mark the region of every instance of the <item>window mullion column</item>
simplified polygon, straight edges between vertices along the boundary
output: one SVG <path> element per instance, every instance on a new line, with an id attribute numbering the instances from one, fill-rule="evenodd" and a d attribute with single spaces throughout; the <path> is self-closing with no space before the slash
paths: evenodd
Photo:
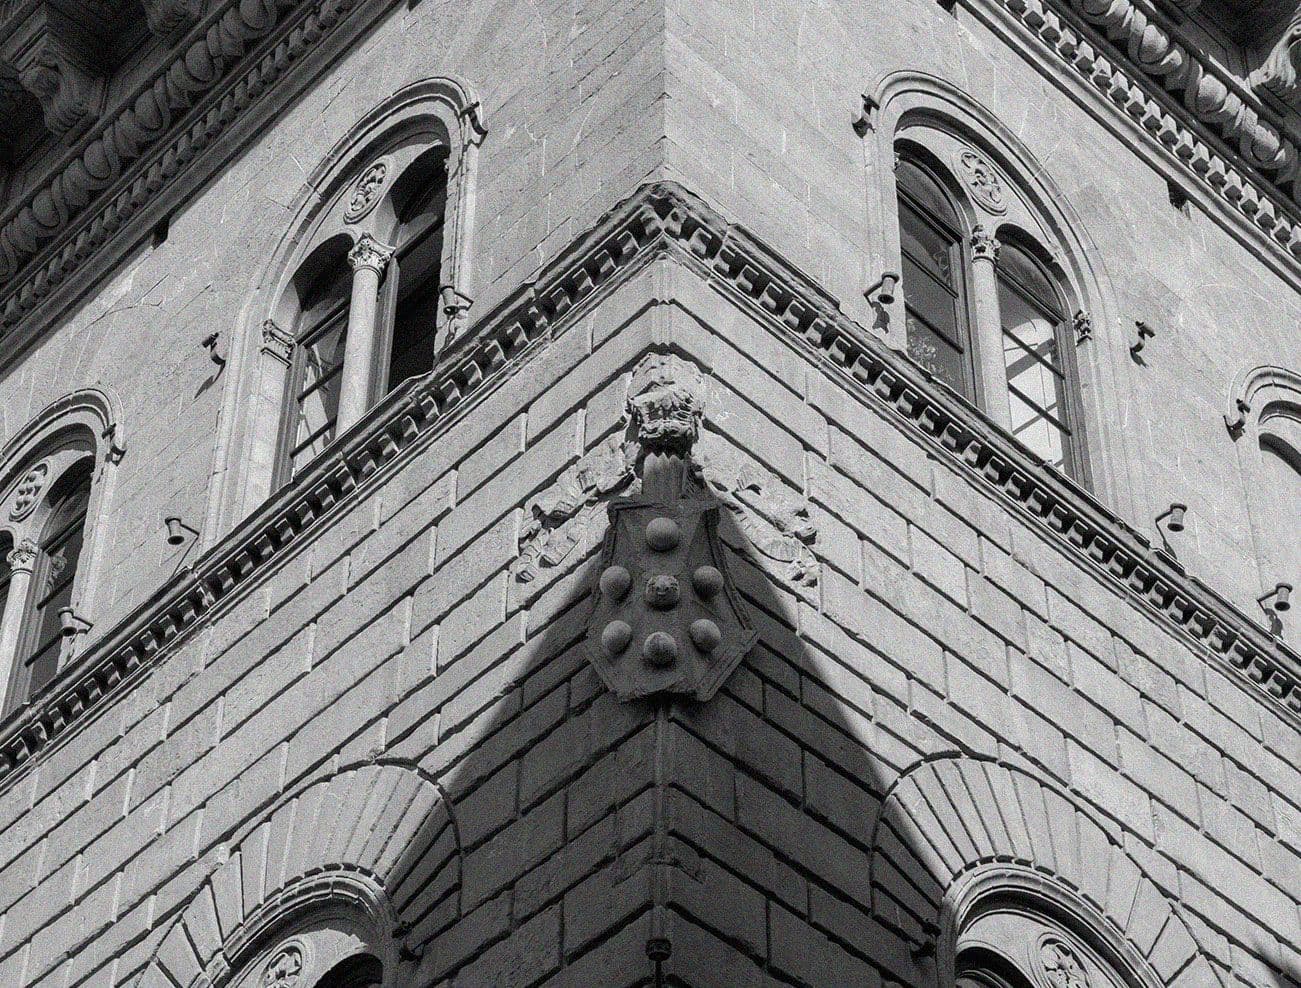
<path id="1" fill-rule="evenodd" d="M 1010 403 L 1006 382 L 1007 378 L 996 268 L 1000 245 L 995 236 L 981 224 L 973 230 L 970 240 L 972 250 L 971 281 L 974 315 L 972 338 L 981 406 L 993 421 L 1006 430 L 1011 431 Z"/>
<path id="2" fill-rule="evenodd" d="M 371 403 L 377 361 L 378 323 L 378 292 L 381 275 L 393 252 L 368 234 L 363 234 L 347 257 L 353 272 L 336 427 L 336 434 L 341 434 L 364 415 Z"/>
<path id="3" fill-rule="evenodd" d="M 17 682 L 15 666 L 19 660 L 18 653 L 21 641 L 22 627 L 26 612 L 33 573 L 39 550 L 31 540 L 23 539 L 8 553 L 6 559 L 11 569 L 11 574 L 8 594 L 0 621 L 0 712 L 12 706 L 13 697 L 8 694 Z"/>

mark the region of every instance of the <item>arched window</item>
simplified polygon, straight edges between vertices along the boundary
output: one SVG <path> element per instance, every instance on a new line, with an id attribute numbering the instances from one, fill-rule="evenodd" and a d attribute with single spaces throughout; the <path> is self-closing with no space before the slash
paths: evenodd
<path id="1" fill-rule="evenodd" d="M 949 387 L 973 401 L 975 393 L 966 290 L 963 224 L 954 203 L 932 171 L 906 149 L 900 152 L 896 173 L 903 284 L 906 316 L 907 350 L 912 359 Z"/>
<path id="2" fill-rule="evenodd" d="M 1078 433 L 1078 381 L 1074 364 L 1074 313 L 1080 310 L 1040 244 L 1046 226 L 1017 191 L 1006 187 L 992 163 L 947 131 L 914 128 L 895 145 L 897 161 L 895 173 L 907 355 L 917 364 L 978 407 L 1045 462 L 1083 484 L 1088 482 L 1083 443 Z"/>
<path id="3" fill-rule="evenodd" d="M 77 608 L 78 581 L 85 545 L 95 463 L 93 439 L 76 433 L 66 436 L 14 478 L 0 500 L 0 512 L 11 522 L 4 570 L 0 577 L 4 602 L 0 620 L 0 670 L 5 670 L 3 708 L 7 712 L 42 689 L 54 676 L 76 637 L 91 628 Z"/>
<path id="4" fill-rule="evenodd" d="M 1263 489 L 1271 503 L 1270 513 L 1271 551 L 1279 571 L 1289 581 L 1301 584 L 1301 417 L 1280 414 L 1266 417 L 1262 422 L 1258 441 L 1266 479 Z"/>
<path id="5" fill-rule="evenodd" d="M 969 948 L 959 957 L 956 988 L 1033 988 L 1030 981 L 996 953 L 978 948 Z"/>
<path id="6" fill-rule="evenodd" d="M 1073 433 L 1071 408 L 1074 390 L 1069 359 L 1070 343 L 1066 336 L 1070 321 L 1060 292 L 1045 265 L 1019 244 L 1002 240 L 996 265 L 998 298 L 1011 431 L 1045 462 L 1080 480 L 1080 464 Z"/>

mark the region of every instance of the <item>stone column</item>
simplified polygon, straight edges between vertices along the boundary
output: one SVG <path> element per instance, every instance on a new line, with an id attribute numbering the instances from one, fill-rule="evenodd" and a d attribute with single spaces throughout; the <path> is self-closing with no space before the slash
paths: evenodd
<path id="1" fill-rule="evenodd" d="M 971 234 L 972 262 L 971 288 L 974 305 L 974 323 L 971 334 L 978 380 L 980 404 L 990 418 L 1001 427 L 1010 430 L 1011 420 L 996 273 L 996 267 L 1000 246 L 995 236 L 984 225 L 978 225 Z"/>
<path id="2" fill-rule="evenodd" d="M 23 622 L 38 548 L 32 540 L 22 539 L 8 554 L 6 559 L 11 568 L 11 576 L 8 594 L 0 621 L 0 712 L 11 706 L 12 698 L 7 695 L 13 681 L 15 666 L 17 662 Z"/>
<path id="3" fill-rule="evenodd" d="M 381 244 L 368 234 L 363 234 L 347 257 L 353 273 L 336 427 L 336 434 L 340 434 L 361 418 L 370 407 L 376 364 L 378 293 L 381 275 L 392 254 L 392 249 Z"/>

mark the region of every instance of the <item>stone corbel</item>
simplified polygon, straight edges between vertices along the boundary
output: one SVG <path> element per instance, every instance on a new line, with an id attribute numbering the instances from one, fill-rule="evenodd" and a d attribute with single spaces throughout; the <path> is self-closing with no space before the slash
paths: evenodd
<path id="1" fill-rule="evenodd" d="M 1294 109 L 1301 109 L 1301 11 L 1295 14 L 1261 66 L 1250 74 L 1247 82 L 1259 96 L 1269 94 L 1281 100 Z"/>
<path id="2" fill-rule="evenodd" d="M 184 26 L 188 26 L 197 20 L 202 11 L 202 0 L 141 0 L 146 13 L 147 23 L 151 32 L 159 36 L 167 36 Z"/>
<path id="3" fill-rule="evenodd" d="M 74 138 L 90 125 L 103 108 L 105 80 L 92 59 L 93 43 L 67 20 L 53 16 L 45 4 L 32 10 L 0 47 L 0 58 L 12 66 L 22 87 L 38 99 L 47 128 L 53 133 L 65 139 Z"/>

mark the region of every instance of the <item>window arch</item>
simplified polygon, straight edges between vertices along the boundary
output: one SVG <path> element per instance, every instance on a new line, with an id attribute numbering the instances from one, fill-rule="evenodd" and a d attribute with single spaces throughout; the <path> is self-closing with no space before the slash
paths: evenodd
<path id="1" fill-rule="evenodd" d="M 206 532 L 217 539 L 277 488 L 300 472 L 379 400 L 407 380 L 432 371 L 439 352 L 463 329 L 473 287 L 470 237 L 478 146 L 486 134 L 478 103 L 460 82 L 434 77 L 405 86 L 364 115 L 309 175 L 290 224 L 259 278 L 231 357 L 232 383 L 226 394 L 217 452 L 219 486 L 214 487 Z"/>
<path id="2" fill-rule="evenodd" d="M 79 392 L 52 404 L 8 443 L 0 458 L 0 523 L 3 566 L 0 570 L 0 713 L 7 713 L 41 691 L 81 645 L 90 629 L 94 582 L 86 578 L 97 544 L 95 527 L 88 520 L 99 517 L 112 469 L 123 453 L 119 428 L 106 398 L 101 392 Z"/>

